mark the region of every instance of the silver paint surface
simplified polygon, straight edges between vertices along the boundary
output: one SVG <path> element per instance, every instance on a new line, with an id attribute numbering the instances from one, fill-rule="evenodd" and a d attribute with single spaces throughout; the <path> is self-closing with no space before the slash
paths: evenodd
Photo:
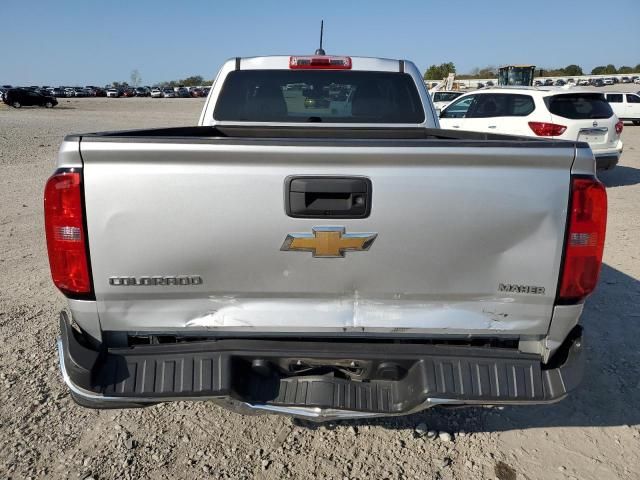
<path id="1" fill-rule="evenodd" d="M 125 331 L 326 333 L 400 333 L 424 335 L 461 335 L 498 334 L 546 336 L 552 315 L 564 236 L 573 148 L 489 148 L 289 146 L 147 143 L 83 142 L 81 146 L 84 167 L 88 229 L 99 319 L 103 330 Z M 336 221 L 290 218 L 284 213 L 283 180 L 289 175 L 360 175 L 369 177 L 374 185 L 370 218 L 340 221 L 347 231 L 378 233 L 374 249 L 330 261 L 279 251 L 283 240 L 289 232 L 311 231 L 312 226 L 335 225 Z M 138 277 L 164 272 L 202 276 L 203 284 L 186 287 L 110 287 L 107 278 L 124 273 Z M 544 296 L 498 292 L 498 283 L 544 286 Z"/>

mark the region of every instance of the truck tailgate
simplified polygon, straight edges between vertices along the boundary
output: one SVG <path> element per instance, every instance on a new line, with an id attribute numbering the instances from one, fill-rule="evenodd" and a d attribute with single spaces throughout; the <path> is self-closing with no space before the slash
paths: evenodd
<path id="1" fill-rule="evenodd" d="M 575 144 L 526 147 L 513 141 L 498 145 L 452 147 L 433 142 L 353 142 L 345 140 L 200 141 L 82 138 L 80 146 L 84 172 L 86 211 L 93 280 L 101 326 L 105 331 L 206 333 L 350 335 L 493 335 L 544 335 L 548 329 L 557 288 L 567 212 L 571 165 L 575 155 Z M 284 209 L 284 180 L 291 175 L 364 176 L 372 182 L 372 208 L 368 219 L 289 218 Z M 367 251 L 347 252 L 344 258 L 314 258 L 310 252 L 280 250 L 287 235 L 329 226 L 344 227 L 346 232 L 378 234 Z M 200 277 L 203 282 L 186 285 L 111 285 L 110 277 L 139 278 L 182 275 Z"/>

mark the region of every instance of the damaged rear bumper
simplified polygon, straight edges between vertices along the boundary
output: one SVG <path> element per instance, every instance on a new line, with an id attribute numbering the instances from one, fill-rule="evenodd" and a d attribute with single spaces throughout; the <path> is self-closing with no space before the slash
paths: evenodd
<path id="1" fill-rule="evenodd" d="M 91 348 L 63 311 L 61 315 L 58 349 L 62 375 L 76 403 L 91 408 L 118 408 L 141 407 L 163 402 L 187 400 L 210 400 L 243 413 L 278 413 L 315 420 L 403 415 L 438 405 L 489 404 L 527 404 L 548 403 L 560 400 L 581 381 L 583 369 L 581 327 L 576 327 L 548 365 L 542 365 L 539 356 L 517 352 L 513 349 L 380 341 L 362 342 L 283 340 L 230 339 L 98 349 Z M 301 364 L 303 369 L 294 373 L 286 369 Z M 324 364 L 338 367 L 334 369 L 321 368 Z"/>

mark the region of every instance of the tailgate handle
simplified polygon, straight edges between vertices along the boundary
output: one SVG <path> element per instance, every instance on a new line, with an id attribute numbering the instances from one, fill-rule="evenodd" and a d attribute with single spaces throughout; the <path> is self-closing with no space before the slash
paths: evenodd
<path id="1" fill-rule="evenodd" d="M 285 181 L 285 207 L 287 215 L 296 218 L 365 218 L 369 216 L 371 207 L 371 194 L 372 188 L 371 181 L 365 177 L 339 177 L 317 176 L 289 176 Z"/>

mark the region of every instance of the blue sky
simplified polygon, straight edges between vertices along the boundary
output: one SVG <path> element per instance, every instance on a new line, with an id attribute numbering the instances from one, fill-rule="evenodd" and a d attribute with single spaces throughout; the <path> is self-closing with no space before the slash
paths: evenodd
<path id="1" fill-rule="evenodd" d="M 325 19 L 325 48 L 328 53 L 403 58 L 414 61 L 423 72 L 431 64 L 453 61 L 461 74 L 475 67 L 513 63 L 533 63 L 540 67 L 559 67 L 576 62 L 587 72 L 596 65 L 613 63 L 617 66 L 640 64 L 640 0 L 580 0 L 540 1 L 536 0 L 378 1 L 288 1 L 110 0 L 97 2 L 92 0 L 0 0 L 0 84 L 101 85 L 113 81 L 128 81 L 132 69 L 138 69 L 145 84 L 197 75 L 212 78 L 223 61 L 229 57 L 275 54 L 312 53 L 317 46 L 320 19 Z"/>

